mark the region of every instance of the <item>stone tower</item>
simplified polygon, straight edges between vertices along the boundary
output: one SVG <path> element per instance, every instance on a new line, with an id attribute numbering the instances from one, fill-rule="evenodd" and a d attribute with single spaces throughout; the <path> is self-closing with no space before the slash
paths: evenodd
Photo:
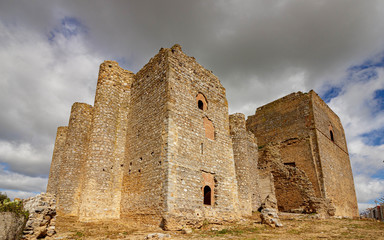
<path id="1" fill-rule="evenodd" d="M 336 209 L 335 215 L 353 217 L 358 216 L 357 203 L 351 167 L 343 128 L 339 118 L 313 90 L 307 93 L 296 92 L 258 108 L 255 115 L 247 117 L 247 127 L 257 137 L 260 148 L 273 144 L 277 146 L 281 159 L 284 164 L 304 171 L 311 183 L 316 197 L 330 200 Z M 302 196 L 295 196 L 301 192 L 290 191 L 287 187 L 276 187 L 276 195 L 280 209 L 289 210 L 294 206 L 299 207 Z M 279 185 L 275 181 L 275 186 Z"/>
<path id="2" fill-rule="evenodd" d="M 154 57 L 135 75 L 132 87 L 131 105 L 126 151 L 121 212 L 125 217 L 149 217 L 162 216 L 168 228 L 179 224 L 185 220 L 191 221 L 205 218 L 228 219 L 238 218 L 238 194 L 232 147 L 228 126 L 228 109 L 225 94 L 225 90 L 215 76 L 196 62 L 194 58 L 189 57 L 182 52 L 180 46 L 176 45 L 170 49 L 163 49 Z"/>
<path id="3" fill-rule="evenodd" d="M 231 220 L 240 218 L 239 200 L 238 185 L 229 125 L 228 106 L 224 88 L 217 77 L 197 63 L 194 58 L 184 54 L 178 44 L 170 49 L 162 49 L 136 74 L 120 68 L 116 62 L 106 60 L 100 67 L 94 106 L 78 103 L 73 105 L 68 127 L 59 127 L 57 136 L 48 187 L 49 192 L 57 193 L 59 215 L 77 217 L 82 221 L 124 218 L 139 219 L 146 222 L 161 223 L 167 229 L 176 228 L 186 222 L 198 222 L 204 219 L 223 220 Z M 252 212 L 252 208 L 249 204 L 246 210 L 249 216 Z M 245 120 L 242 124 L 245 130 Z"/>
<path id="4" fill-rule="evenodd" d="M 314 92 L 292 94 L 257 109 L 256 114 L 246 120 L 242 113 L 229 116 L 225 90 L 218 78 L 182 51 L 178 44 L 170 48 L 163 48 L 136 74 L 121 68 L 115 61 L 105 61 L 100 66 L 94 105 L 73 103 L 68 127 L 58 127 L 47 191 L 57 195 L 57 213 L 63 217 L 74 217 L 81 221 L 93 221 L 113 219 L 132 219 L 142 222 L 160 225 L 165 229 L 179 229 L 185 225 L 201 224 L 205 220 L 211 220 L 215 222 L 236 220 L 243 216 L 249 216 L 260 208 L 263 200 L 274 201 L 276 192 L 279 207 L 283 210 L 319 203 L 319 199 L 331 200 L 336 209 L 336 215 L 357 216 L 357 207 L 352 175 L 343 129 L 338 118 Z M 300 184 L 291 184 L 293 174 Z M 276 167 L 270 170 L 265 163 Z M 275 174 L 279 168 L 284 174 Z"/>

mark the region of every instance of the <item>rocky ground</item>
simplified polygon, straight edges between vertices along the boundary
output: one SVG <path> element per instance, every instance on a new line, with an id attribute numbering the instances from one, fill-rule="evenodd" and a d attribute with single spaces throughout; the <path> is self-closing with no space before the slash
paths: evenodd
<path id="1" fill-rule="evenodd" d="M 131 239 L 258 239 L 262 240 L 267 239 L 370 239 L 384 239 L 384 223 L 368 220 L 336 219 L 338 218 L 326 219 L 316 219 L 316 215 L 281 214 L 280 219 L 284 227 L 276 228 L 260 224 L 260 220 L 256 217 L 237 224 L 225 225 L 217 225 L 205 224 L 199 229 L 184 229 L 184 231 L 163 231 L 159 228 L 148 226 L 138 226 L 134 223 L 113 222 L 109 223 L 91 223 L 75 224 L 69 220 L 64 223 L 57 229 L 58 233 L 54 237 L 54 239 Z"/>
<path id="2" fill-rule="evenodd" d="M 204 222 L 200 228 L 193 229 L 187 228 L 180 231 L 163 231 L 160 227 L 140 224 L 136 222 L 122 221 L 112 221 L 85 223 L 80 223 L 72 218 L 61 218 L 56 216 L 55 201 L 53 196 L 48 194 L 41 194 L 33 198 L 28 199 L 24 201 L 24 208 L 30 212 L 30 217 L 24 230 L 24 234 L 23 239 L 56 239 L 89 240 L 114 239 L 135 239 L 139 240 L 148 239 L 257 239 L 261 240 L 268 239 L 370 239 L 384 239 L 384 223 L 370 220 L 340 219 L 336 218 L 320 219 L 316 214 L 297 214 L 279 213 L 279 218 L 276 217 L 276 212 L 267 207 L 262 214 L 258 213 L 251 218 L 242 221 L 235 224 L 225 224 L 221 225 Z M 271 225 L 261 224 L 262 220 Z"/>

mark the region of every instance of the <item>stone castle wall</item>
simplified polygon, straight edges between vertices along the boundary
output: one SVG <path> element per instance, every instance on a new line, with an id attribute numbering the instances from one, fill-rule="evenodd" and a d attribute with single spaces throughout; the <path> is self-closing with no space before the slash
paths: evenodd
<path id="1" fill-rule="evenodd" d="M 217 77 L 197 63 L 195 59 L 184 54 L 177 45 L 168 51 L 169 57 L 169 114 L 168 174 L 167 199 L 167 210 L 170 216 L 183 217 L 187 219 L 201 220 L 205 218 L 222 219 L 234 219 L 239 217 L 238 206 L 238 193 L 231 139 L 229 133 L 229 124 L 228 107 L 225 95 L 225 91 Z"/>
<path id="2" fill-rule="evenodd" d="M 314 149 L 316 144 L 314 141 L 314 122 L 311 109 L 310 98 L 307 94 L 299 93 L 293 93 L 266 105 L 258 108 L 255 115 L 247 117 L 247 128 L 253 132 L 258 140 L 260 148 L 264 147 L 269 143 L 278 143 L 280 146 L 279 153 L 283 162 L 288 165 L 293 165 L 303 170 L 305 169 L 305 173 L 312 183 L 316 196 L 318 197 L 322 196 L 321 185 L 319 181 L 319 170 L 316 162 L 317 158 Z"/>
<path id="3" fill-rule="evenodd" d="M 258 210 L 266 198 L 275 199 L 275 193 L 280 195 L 280 203 L 289 208 L 300 206 L 328 197 L 340 206 L 343 197 L 349 198 L 346 207 L 337 209 L 339 214 L 348 215 L 356 203 L 351 172 L 344 134 L 341 124 L 337 117 L 314 92 L 292 94 L 257 109 L 256 114 L 246 120 L 243 114 L 228 115 L 228 106 L 225 90 L 217 77 L 197 63 L 195 59 L 184 54 L 178 44 L 169 49 L 162 49 L 136 74 L 123 69 L 114 61 L 105 61 L 100 67 L 94 106 L 77 102 L 73 105 L 68 126 L 58 128 L 47 191 L 58 196 L 57 213 L 63 216 L 75 216 L 81 221 L 109 219 L 130 218 L 162 225 L 166 229 L 178 229 L 183 225 L 200 223 L 205 219 L 216 221 L 234 220 Z M 265 154 L 262 149 L 273 142 L 278 147 L 278 168 L 258 163 L 259 153 Z M 305 183 L 312 188 L 311 202 L 300 184 L 293 187 L 291 179 L 302 179 L 305 174 Z M 344 184 L 353 190 L 343 189 L 339 195 L 335 186 L 342 188 Z M 333 142 L 329 140 L 328 131 L 332 131 Z M 295 193 L 287 190 L 296 187 Z M 299 177 L 289 179 L 292 174 Z"/>
<path id="4" fill-rule="evenodd" d="M 68 129 L 68 127 L 64 126 L 60 127 L 58 127 L 57 132 L 54 149 L 52 160 L 47 188 L 47 192 L 55 195 L 58 193 L 58 189 L 60 182 L 59 183 L 59 178 L 57 174 L 60 170 L 62 166 L 62 161 L 65 149 L 65 145 Z"/>
<path id="5" fill-rule="evenodd" d="M 316 197 L 325 200 L 329 199 L 336 209 L 336 215 L 343 216 L 356 216 L 357 204 L 349 158 L 343 129 L 340 120 L 315 92 L 311 91 L 307 93 L 293 93 L 257 109 L 256 114 L 247 118 L 247 127 L 255 134 L 262 149 L 265 144 L 273 143 L 278 145 L 278 149 L 282 163 L 288 166 L 295 167 L 303 171 L 310 181 Z M 300 206 L 299 202 L 305 202 L 307 198 L 299 191 L 301 186 L 291 185 L 289 181 L 285 184 L 274 175 L 277 199 L 279 207 L 285 211 Z M 297 190 L 288 190 L 292 188 Z"/>
<path id="6" fill-rule="evenodd" d="M 121 212 L 123 217 L 133 217 L 137 218 L 149 216 L 151 221 L 155 221 L 160 222 L 162 214 L 166 208 L 165 196 L 168 150 L 168 103 L 169 99 L 167 77 L 167 52 L 163 50 L 149 61 L 134 77 L 131 90 L 130 110 L 129 112 L 125 162 L 124 167 Z"/>
<path id="7" fill-rule="evenodd" d="M 89 137 L 92 124 L 93 107 L 87 104 L 81 103 L 74 103 L 72 107 L 65 144 L 64 151 L 62 154 L 62 162 L 56 176 L 59 180 L 57 191 L 58 203 L 58 207 L 57 211 L 60 213 L 73 216 L 78 216 L 79 211 L 79 207 L 81 203 L 80 199 L 82 190 L 83 180 L 84 164 L 87 159 Z"/>
<path id="8" fill-rule="evenodd" d="M 249 215 L 257 211 L 261 204 L 259 189 L 258 153 L 258 148 L 256 139 L 253 134 L 246 130 L 246 123 L 244 114 L 237 113 L 237 114 L 230 115 L 230 130 L 233 146 L 236 173 L 238 185 L 240 208 L 242 215 Z"/>
<path id="9" fill-rule="evenodd" d="M 319 156 L 321 162 L 322 178 L 324 183 L 325 197 L 331 199 L 336 209 L 336 215 L 341 216 L 348 216 L 357 217 L 358 213 L 357 202 L 351 166 L 349 158 L 344 130 L 339 118 L 324 102 L 315 92 L 311 92 L 312 98 L 314 116 Z"/>
<path id="10" fill-rule="evenodd" d="M 82 220 L 102 218 L 120 218 L 120 208 L 122 177 L 125 151 L 125 143 L 127 123 L 127 116 L 129 96 L 133 73 L 120 68 L 116 62 L 110 61 L 106 61 L 100 65 L 99 76 L 95 97 L 94 110 L 92 121 L 92 126 L 89 137 L 89 143 L 87 160 L 82 174 L 85 180 L 82 190 L 82 196 L 80 216 Z"/>

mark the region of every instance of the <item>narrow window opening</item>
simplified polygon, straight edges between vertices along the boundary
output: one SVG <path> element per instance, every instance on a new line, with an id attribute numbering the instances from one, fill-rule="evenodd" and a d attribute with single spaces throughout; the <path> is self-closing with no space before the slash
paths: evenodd
<path id="1" fill-rule="evenodd" d="M 211 205 L 211 188 L 209 186 L 205 186 L 204 189 L 204 204 L 207 205 Z"/>
<path id="2" fill-rule="evenodd" d="M 284 165 L 293 167 L 297 167 L 296 166 L 295 162 L 286 162 L 288 163 L 284 163 Z"/>
<path id="3" fill-rule="evenodd" d="M 202 110 L 204 109 L 204 104 L 200 99 L 198 102 L 198 108 Z"/>
<path id="4" fill-rule="evenodd" d="M 203 143 L 201 143 L 201 154 L 203 154 L 204 147 L 203 149 Z"/>
<path id="5" fill-rule="evenodd" d="M 207 103 L 208 103 L 206 98 L 202 93 L 198 93 L 196 97 L 197 104 L 199 109 L 204 111 L 207 110 Z"/>
<path id="6" fill-rule="evenodd" d="M 330 130 L 330 135 L 331 141 L 335 142 L 334 141 L 334 135 L 332 130 Z"/>

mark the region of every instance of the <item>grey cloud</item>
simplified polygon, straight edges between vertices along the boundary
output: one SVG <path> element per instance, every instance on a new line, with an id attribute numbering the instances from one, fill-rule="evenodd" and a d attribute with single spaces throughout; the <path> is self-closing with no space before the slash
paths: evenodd
<path id="1" fill-rule="evenodd" d="M 41 170 L 36 168 L 26 173 L 19 164 L 12 165 L 13 171 L 36 176 L 40 173 L 46 175 L 52 153 L 46 149 L 51 149 L 57 125 L 67 125 L 71 103 L 76 101 L 92 103 L 97 79 L 98 66 L 104 59 L 121 60 L 121 66 L 136 73 L 161 47 L 169 47 L 179 42 L 187 54 L 196 57 L 197 61 L 217 75 L 226 89 L 231 112 L 242 112 L 248 115 L 253 114 L 257 107 L 294 91 L 307 91 L 312 88 L 319 93 L 325 92 L 329 87 L 350 84 L 344 81 L 347 68 L 384 50 L 384 2 L 379 0 L 341 0 L 303 1 L 299 0 L 259 1 L 248 0 L 240 1 L 192 1 L 186 0 L 142 1 L 105 1 L 101 0 L 83 1 L 20 0 L 0 1 L 0 107 L 2 111 L 0 118 L 0 140 L 12 145 L 15 152 L 22 144 L 29 144 Z M 77 19 L 86 29 L 81 34 L 67 38 L 58 32 L 65 17 Z M 343 121 L 347 121 L 354 110 L 352 105 L 345 106 L 335 100 L 333 105 L 341 115 L 347 116 Z M 346 122 L 349 127 L 361 122 L 356 116 L 352 116 L 353 123 Z M 345 97 L 345 101 L 354 101 L 352 89 Z M 358 138 L 354 130 L 348 128 L 346 132 L 350 131 Z M 56 36 L 50 41 L 53 32 Z"/>
<path id="2" fill-rule="evenodd" d="M 47 178 L 37 177 L 30 177 L 15 173 L 10 172 L 5 170 L 2 168 L 0 168 L 0 188 L 5 189 L 10 189 L 23 191 L 30 192 L 41 192 L 45 191 L 47 183 Z"/>

